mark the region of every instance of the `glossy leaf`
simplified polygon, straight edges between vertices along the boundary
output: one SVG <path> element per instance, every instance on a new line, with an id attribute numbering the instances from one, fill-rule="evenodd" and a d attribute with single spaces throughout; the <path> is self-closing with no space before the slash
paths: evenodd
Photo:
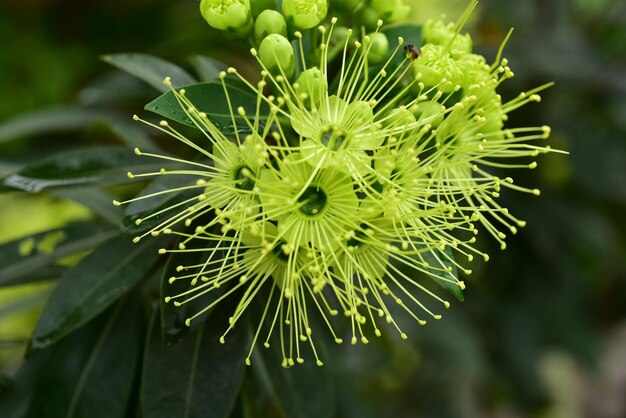
<path id="1" fill-rule="evenodd" d="M 125 182 L 129 181 L 127 171 L 142 172 L 151 172 L 162 168 L 155 160 L 135 155 L 130 149 L 122 147 L 90 147 L 61 152 L 41 162 L 28 166 L 4 179 L 4 185 L 29 192 L 40 192 L 44 190 L 93 185 L 107 185 Z"/>
<path id="2" fill-rule="evenodd" d="M 38 375 L 42 372 L 47 353 L 42 353 L 42 355 L 25 362 L 15 374 L 11 380 L 7 382 L 0 391 L 0 417 L 5 418 L 25 418 L 33 395 L 33 387 L 38 379 Z"/>
<path id="3" fill-rule="evenodd" d="M 335 404 L 333 380 L 328 366 L 317 366 L 314 359 L 307 358 L 303 364 L 297 364 L 287 369 L 281 366 L 282 357 L 278 342 L 272 344 L 269 350 L 263 353 L 265 371 L 269 377 L 268 382 L 271 386 L 271 391 L 276 398 L 284 413 L 285 417 L 292 418 L 331 418 L 335 416 Z M 322 339 L 317 339 L 316 348 L 322 356 L 325 350 Z"/>
<path id="4" fill-rule="evenodd" d="M 218 340 L 228 326 L 227 316 L 223 309 L 218 308 L 197 332 L 188 336 L 179 343 L 171 347 L 163 349 L 158 318 L 153 318 L 148 340 L 144 362 L 141 392 L 141 407 L 144 418 L 168 418 L 173 417 L 196 418 L 225 418 L 229 416 L 239 392 L 245 368 L 244 359 L 248 344 L 245 326 L 241 325 L 236 327 L 227 335 L 225 344 L 220 344 Z"/>
<path id="5" fill-rule="evenodd" d="M 86 129 L 95 123 L 101 123 L 126 144 L 132 147 L 139 147 L 146 150 L 153 150 L 157 149 L 150 138 L 139 129 L 128 115 L 123 115 L 105 109 L 72 107 L 65 107 L 61 108 L 52 108 L 39 110 L 24 114 L 0 124 L 0 143 L 20 138 L 36 135 L 47 135 L 52 133 L 74 131 Z"/>
<path id="6" fill-rule="evenodd" d="M 202 81 L 212 81 L 218 78 L 220 71 L 226 71 L 227 65 L 213 58 L 201 55 L 194 55 L 190 57 L 190 61 L 192 65 L 196 71 Z"/>
<path id="7" fill-rule="evenodd" d="M 96 316 L 125 294 L 148 273 L 158 257 L 158 248 L 163 245 L 163 240 L 153 240 L 142 245 L 136 245 L 127 237 L 119 237 L 104 244 L 79 262 L 76 266 L 59 279 L 59 283 L 51 295 L 37 324 L 31 342 L 31 350 L 43 349 L 75 330 Z"/>
<path id="8" fill-rule="evenodd" d="M 246 88 L 229 84 L 227 89 L 233 111 L 235 115 L 235 126 L 233 123 L 229 106 L 223 85 L 217 82 L 201 83 L 185 86 L 186 96 L 198 110 L 204 112 L 218 128 L 224 132 L 230 132 L 236 129 L 241 132 L 248 132 L 249 129 L 244 119 L 237 112 L 237 107 L 243 107 L 250 119 L 256 114 L 257 96 L 250 90 Z M 162 95 L 146 105 L 145 109 L 175 121 L 191 126 L 195 126 L 180 105 L 174 94 L 170 91 Z M 268 106 L 263 102 L 260 108 L 261 119 L 265 119 L 268 112 Z"/>
<path id="9" fill-rule="evenodd" d="M 166 77 L 171 77 L 172 83 L 176 86 L 180 86 L 194 83 L 195 79 L 184 70 L 178 66 L 162 59 L 151 55 L 139 53 L 123 53 L 119 54 L 106 55 L 102 57 L 104 61 L 120 69 L 133 75 L 149 84 L 158 90 L 166 92 L 169 88 L 162 83 Z"/>
<path id="10" fill-rule="evenodd" d="M 142 345 L 141 336 L 141 305 L 130 299 L 119 303 L 111 310 L 51 348 L 39 354 L 46 356 L 45 367 L 37 376 L 34 387 L 27 418 L 53 417 L 66 418 L 111 418 L 124 416 L 131 394 L 131 390 L 138 367 Z"/>
<path id="11" fill-rule="evenodd" d="M 87 207 L 103 219 L 114 225 L 119 225 L 122 219 L 123 215 L 121 208 L 112 205 L 113 197 L 105 191 L 93 188 L 77 188 L 75 189 L 69 189 L 59 190 L 54 193 L 57 196 L 72 200 Z"/>
<path id="12" fill-rule="evenodd" d="M 165 297 L 178 295 L 191 289 L 190 280 L 178 280 L 173 283 L 169 283 L 169 278 L 182 275 L 177 269 L 180 266 L 198 265 L 206 262 L 209 252 L 214 250 L 207 247 L 206 251 L 195 251 L 172 254 L 168 260 L 161 282 L 161 295 L 160 302 L 162 337 L 164 345 L 168 346 L 176 343 L 202 325 L 204 320 L 210 311 L 193 321 L 190 327 L 185 324 L 185 320 L 193 314 L 200 311 L 214 301 L 223 294 L 224 288 L 213 289 L 209 292 L 179 307 L 174 306 L 172 302 L 164 303 Z M 194 250 L 201 245 L 215 245 L 213 241 L 201 242 L 197 240 L 187 244 L 187 248 Z"/>
<path id="13" fill-rule="evenodd" d="M 123 222 L 123 231 L 129 234 L 133 234 L 146 231 L 158 225 L 197 201 L 194 197 L 198 195 L 202 190 L 201 188 L 194 188 L 177 192 L 167 193 L 130 203 L 126 208 L 125 215 Z M 161 176 L 152 181 L 137 197 L 146 196 L 150 194 L 157 193 L 167 190 L 193 185 L 198 178 L 194 176 L 174 175 L 176 176 Z M 165 209 L 178 203 L 189 200 L 187 204 L 179 205 L 170 210 Z M 136 223 L 137 218 L 142 218 L 143 220 L 138 226 Z M 158 213 L 164 210 L 166 210 L 162 213 Z"/>
<path id="14" fill-rule="evenodd" d="M 137 147 L 144 151 L 161 151 L 153 142 L 147 134 L 140 129 L 140 125 L 129 117 L 128 120 L 121 120 L 112 118 L 105 121 L 106 125 L 111 131 L 114 134 L 129 146 L 134 148 Z"/>
<path id="15" fill-rule="evenodd" d="M 453 277 L 458 278 L 458 271 L 456 265 L 447 258 L 454 259 L 454 255 L 449 247 L 447 247 L 443 252 L 436 249 L 431 250 L 437 253 L 437 259 L 429 250 L 422 253 L 423 259 L 431 265 L 441 268 L 449 268 L 451 269 L 450 273 Z M 462 289 L 453 282 L 436 279 L 431 278 L 435 283 L 456 297 L 460 301 L 464 301 L 464 297 Z"/>
<path id="16" fill-rule="evenodd" d="M 53 263 L 58 260 L 68 256 L 94 247 L 119 234 L 113 227 L 89 222 L 80 222 L 71 224 L 64 228 L 52 230 L 36 234 L 14 241 L 0 245 L 0 286 L 30 281 L 35 277 L 49 278 L 53 276 L 49 269 L 55 270 Z"/>
<path id="17" fill-rule="evenodd" d="M 57 132 L 62 132 L 87 128 L 97 120 L 104 118 L 103 112 L 96 109 L 89 109 L 81 108 L 68 107 L 64 108 L 57 108 L 45 109 L 24 114 L 8 121 L 0 125 L 0 143 L 18 138 L 39 134 Z"/>

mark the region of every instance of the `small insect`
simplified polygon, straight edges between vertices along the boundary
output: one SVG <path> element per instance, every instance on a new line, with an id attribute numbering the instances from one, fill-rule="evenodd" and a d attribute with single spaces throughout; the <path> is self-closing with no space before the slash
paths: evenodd
<path id="1" fill-rule="evenodd" d="M 412 44 L 406 44 L 405 46 L 404 44 L 404 49 L 407 55 L 407 57 L 410 57 L 412 61 L 413 60 L 418 59 L 421 54 L 421 49 Z"/>

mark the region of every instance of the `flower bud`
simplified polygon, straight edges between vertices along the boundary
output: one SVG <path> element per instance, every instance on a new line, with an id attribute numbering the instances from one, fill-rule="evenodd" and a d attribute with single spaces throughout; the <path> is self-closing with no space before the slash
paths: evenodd
<path id="1" fill-rule="evenodd" d="M 383 124 L 389 127 L 398 127 L 405 126 L 410 124 L 414 124 L 416 121 L 415 117 L 412 112 L 407 109 L 403 107 L 399 107 L 394 109 L 389 109 L 385 114 L 384 118 L 381 120 Z"/>
<path id="2" fill-rule="evenodd" d="M 300 86 L 299 92 L 304 93 L 308 96 L 305 101 L 305 103 L 309 109 L 313 105 L 317 106 L 320 102 L 321 99 L 328 90 L 328 85 L 326 79 L 322 75 L 319 69 L 314 67 L 301 72 L 297 79 L 297 82 Z"/>
<path id="3" fill-rule="evenodd" d="M 252 25 L 252 18 L 249 0 L 201 0 L 200 9 L 202 15 L 209 25 L 216 29 L 223 30 L 239 36 L 247 34 Z"/>
<path id="4" fill-rule="evenodd" d="M 362 2 L 362 0 L 334 0 L 332 6 L 337 8 L 339 10 L 349 13 L 353 12 Z"/>
<path id="5" fill-rule="evenodd" d="M 372 8 L 364 5 L 358 9 L 356 13 L 356 20 L 359 26 L 363 26 L 368 30 L 372 30 L 377 27 L 377 23 L 379 19 L 379 14 Z"/>
<path id="6" fill-rule="evenodd" d="M 253 18 L 257 18 L 263 11 L 269 9 L 274 11 L 277 7 L 276 0 L 250 0 L 250 5 Z"/>
<path id="7" fill-rule="evenodd" d="M 386 35 L 380 32 L 376 32 L 368 35 L 370 39 L 371 45 L 368 52 L 368 59 L 370 63 L 375 64 L 379 64 L 385 60 L 389 52 L 389 44 L 388 39 Z"/>
<path id="8" fill-rule="evenodd" d="M 404 4 L 404 0 L 370 0 L 370 7 L 376 11 L 380 19 L 387 23 L 397 22 L 403 19 L 405 19 L 410 11 L 410 6 Z"/>
<path id="9" fill-rule="evenodd" d="M 428 20 L 424 25 L 422 31 L 422 35 L 423 39 L 426 43 L 430 43 L 438 45 L 446 46 L 451 42 L 450 48 L 451 54 L 454 58 L 459 58 L 472 52 L 472 41 L 469 34 L 455 34 L 456 26 L 452 23 L 446 25 L 441 21 Z"/>
<path id="10" fill-rule="evenodd" d="M 287 38 L 287 25 L 285 20 L 281 14 L 274 10 L 265 10 L 260 13 L 254 24 L 254 35 L 256 40 L 260 42 L 269 34 L 279 34 Z"/>
<path id="11" fill-rule="evenodd" d="M 445 47 L 440 45 L 426 44 L 421 47 L 421 54 L 419 58 L 414 60 L 412 64 L 412 68 L 413 76 L 417 78 L 427 86 L 431 87 L 436 86 L 441 91 L 445 93 L 451 92 L 455 89 L 456 85 L 462 85 L 464 76 L 463 71 L 460 67 L 445 49 Z"/>
<path id="12" fill-rule="evenodd" d="M 262 40 L 259 48 L 258 55 L 259 58 L 263 64 L 271 73 L 277 74 L 284 73 L 285 77 L 289 77 L 293 74 L 295 67 L 295 57 L 293 49 L 289 41 L 283 36 L 279 34 L 270 34 Z"/>
<path id="13" fill-rule="evenodd" d="M 445 111 L 445 107 L 439 103 L 432 101 L 426 101 L 416 104 L 411 110 L 416 119 L 420 120 L 425 123 L 429 123 L 434 128 L 438 127 L 444 119 Z"/>
<path id="14" fill-rule="evenodd" d="M 288 23 L 300 29 L 309 29 L 314 27 L 322 21 L 326 15 L 328 7 L 328 3 L 327 0 L 283 0 L 282 7 L 282 11 Z"/>

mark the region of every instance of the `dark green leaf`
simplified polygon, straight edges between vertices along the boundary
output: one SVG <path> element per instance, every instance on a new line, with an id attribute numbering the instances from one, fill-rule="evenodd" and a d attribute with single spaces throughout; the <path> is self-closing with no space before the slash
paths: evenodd
<path id="1" fill-rule="evenodd" d="M 208 318 L 196 333 L 189 335 L 178 344 L 167 348 L 162 348 L 159 322 L 158 318 L 153 318 L 144 360 L 141 394 L 141 407 L 144 418 L 169 418 L 173 417 L 192 418 L 227 418 L 237 397 L 245 369 L 244 357 L 248 346 L 245 327 L 241 325 L 237 326 L 227 335 L 225 344 L 220 344 L 218 340 L 228 326 L 226 313 L 219 307 Z"/>
<path id="2" fill-rule="evenodd" d="M 39 355 L 47 355 L 44 369 L 37 375 L 27 418 L 53 417 L 66 418 L 115 418 L 124 416 L 129 400 L 134 379 L 136 375 L 142 343 L 141 338 L 141 305 L 135 300 L 128 299 L 119 303 L 109 312 L 93 321 L 88 325 Z"/>
<path id="3" fill-rule="evenodd" d="M 193 197 L 202 192 L 202 188 L 193 188 L 193 189 L 170 193 L 166 193 L 156 196 L 136 201 L 128 204 L 123 222 L 123 231 L 128 234 L 133 234 L 146 231 L 158 225 L 172 216 L 184 210 L 190 205 L 198 201 Z M 198 178 L 194 176 L 174 175 L 176 176 L 162 176 L 157 178 L 148 185 L 137 197 L 146 196 L 150 194 L 186 186 L 193 185 Z M 186 204 L 177 206 L 170 210 L 164 210 L 174 205 L 189 199 L 192 200 Z M 135 221 L 140 217 L 143 220 L 138 226 Z M 164 212 L 152 217 L 149 216 L 164 211 Z"/>
<path id="4" fill-rule="evenodd" d="M 8 386 L 3 387 L 0 391 L 0 417 L 5 418 L 25 418 L 33 395 L 33 385 L 38 381 L 38 376 L 42 371 L 47 353 L 42 353 L 43 355 L 25 362 L 10 381 Z"/>
<path id="5" fill-rule="evenodd" d="M 122 120 L 110 118 L 106 122 L 107 127 L 119 138 L 127 145 L 131 147 L 137 147 L 144 151 L 149 151 L 153 152 L 160 150 L 152 141 L 149 136 L 142 131 L 137 123 L 129 118 L 126 120 Z"/>
<path id="6" fill-rule="evenodd" d="M 154 91 L 140 80 L 129 74 L 114 70 L 90 83 L 79 91 L 77 95 L 77 102 L 82 105 L 87 106 L 118 105 L 136 101 L 141 101 Z"/>
<path id="7" fill-rule="evenodd" d="M 237 112 L 237 108 L 241 106 L 245 109 L 248 118 L 253 118 L 256 113 L 257 96 L 251 90 L 228 84 L 228 94 L 235 117 L 235 124 L 234 126 L 224 88 L 221 83 L 212 82 L 210 83 L 202 83 L 185 86 L 186 96 L 197 109 L 205 113 L 218 128 L 224 132 L 228 132 L 236 130 L 240 132 L 248 132 L 249 128 L 244 120 Z M 174 94 L 169 91 L 146 105 L 145 109 L 175 121 L 192 126 L 196 126 L 181 107 Z M 268 112 L 268 106 L 263 102 L 260 108 L 260 118 L 264 119 Z"/>
<path id="8" fill-rule="evenodd" d="M 275 343 L 264 354 L 265 361 L 263 365 L 269 377 L 267 381 L 271 385 L 273 394 L 276 398 L 282 409 L 286 418 L 331 418 L 335 416 L 335 408 L 334 385 L 328 366 L 317 366 L 314 360 L 308 359 L 302 364 L 297 364 L 289 369 L 281 366 L 282 357 L 279 344 Z M 325 351 L 323 343 L 319 338 L 316 342 L 316 347 L 322 356 Z"/>
<path id="9" fill-rule="evenodd" d="M 80 130 L 86 129 L 95 123 L 103 123 L 116 136 L 126 144 L 132 147 L 137 147 L 147 150 L 158 150 L 150 138 L 137 127 L 128 115 L 123 115 L 103 109 L 92 109 L 77 107 L 66 107 L 62 108 L 50 108 L 27 113 L 10 120 L 0 125 L 0 143 L 28 136 Z"/>
<path id="10" fill-rule="evenodd" d="M 130 149 L 122 147 L 92 147 L 88 148 L 75 149 L 57 154 L 41 162 L 28 166 L 4 179 L 4 184 L 17 189 L 32 192 L 39 192 L 43 190 L 92 185 L 106 185 L 129 181 L 127 171 L 144 172 L 152 172 L 162 168 L 152 159 L 135 155 Z"/>
<path id="11" fill-rule="evenodd" d="M 14 139 L 32 135 L 55 132 L 62 132 L 74 130 L 85 129 L 96 121 L 105 117 L 102 111 L 95 109 L 91 109 L 69 107 L 65 108 L 55 108 L 42 110 L 24 114 L 8 121 L 0 125 L 0 143 Z"/>
<path id="12" fill-rule="evenodd" d="M 227 69 L 227 65 L 215 59 L 201 55 L 194 55 L 190 57 L 190 61 L 192 65 L 198 74 L 201 81 L 212 81 L 218 78 L 220 72 Z"/>
<path id="13" fill-rule="evenodd" d="M 173 303 L 164 303 L 165 298 L 175 296 L 191 289 L 190 280 L 178 280 L 170 284 L 168 278 L 185 274 L 177 271 L 177 267 L 182 266 L 199 265 L 205 263 L 211 250 L 207 247 L 206 251 L 197 251 L 174 253 L 169 259 L 161 281 L 161 297 L 160 301 L 162 337 L 166 346 L 176 343 L 202 325 L 204 317 L 211 311 L 193 321 L 190 327 L 185 324 L 185 320 L 210 304 L 223 294 L 224 288 L 214 289 L 200 297 L 186 303 L 180 307 L 176 307 Z M 194 249 L 202 245 L 214 245 L 214 242 L 197 243 L 197 240 L 187 244 L 187 249 Z"/>
<path id="14" fill-rule="evenodd" d="M 174 64 L 164 60 L 147 54 L 137 53 L 122 53 L 124 54 L 103 55 L 102 59 L 106 62 L 141 79 L 160 91 L 166 91 L 170 88 L 166 86 L 162 83 L 166 77 L 171 77 L 172 83 L 176 86 L 180 86 L 194 83 L 195 79 L 189 75 L 186 71 Z"/>
<path id="15" fill-rule="evenodd" d="M 112 204 L 113 199 L 111 195 L 101 190 L 93 188 L 77 188 L 75 189 L 71 189 L 57 190 L 54 194 L 61 197 L 75 201 L 89 208 L 103 219 L 114 225 L 119 225 L 122 219 L 123 215 L 121 208 L 117 207 Z"/>
<path id="16" fill-rule="evenodd" d="M 454 258 L 452 251 L 448 245 L 444 251 L 434 249 L 431 251 L 426 251 L 421 254 L 425 262 L 433 266 L 440 268 L 451 268 L 450 275 L 458 279 L 458 273 L 456 265 L 452 261 Z M 462 289 L 456 284 L 452 282 L 433 278 L 428 276 L 437 284 L 453 295 L 460 301 L 464 301 L 464 297 Z M 436 257 L 433 252 L 437 254 Z"/>
<path id="17" fill-rule="evenodd" d="M 36 326 L 31 343 L 31 350 L 43 349 L 73 331 L 97 315 L 126 293 L 147 274 L 158 257 L 157 249 L 164 244 L 163 240 L 152 240 L 144 245 L 133 244 L 127 237 L 120 237 L 106 243 L 79 262 L 77 266 L 67 272 L 60 280 L 58 285 L 53 292 Z"/>
<path id="18" fill-rule="evenodd" d="M 52 230 L 40 233 L 7 243 L 0 246 L 0 286 L 26 281 L 31 281 L 33 276 L 45 278 L 54 277 L 50 271 L 54 262 L 70 255 L 92 248 L 113 237 L 120 232 L 109 226 L 88 222 L 72 223 L 65 228 Z M 40 275 L 41 268 L 45 268 L 48 273 Z"/>

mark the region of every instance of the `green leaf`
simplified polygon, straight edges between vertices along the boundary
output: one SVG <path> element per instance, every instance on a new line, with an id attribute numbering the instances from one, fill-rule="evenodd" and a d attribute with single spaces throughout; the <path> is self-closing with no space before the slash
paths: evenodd
<path id="1" fill-rule="evenodd" d="M 144 418 L 168 418 L 172 417 L 195 418 L 227 418 L 230 414 L 242 383 L 245 366 L 244 360 L 248 345 L 247 331 L 244 326 L 238 326 L 231 330 L 226 338 L 225 344 L 220 344 L 218 340 L 228 326 L 227 316 L 223 306 L 219 306 L 196 333 L 189 335 L 178 344 L 164 349 L 161 343 L 159 321 L 155 314 L 151 324 L 144 360 L 141 394 L 141 408 Z"/>
<path id="2" fill-rule="evenodd" d="M 451 270 L 450 275 L 458 279 L 458 273 L 456 265 L 450 260 L 454 260 L 454 255 L 448 245 L 444 251 L 433 249 L 430 251 L 426 251 L 421 254 L 425 262 L 431 265 L 444 269 L 449 267 Z M 462 289 L 456 284 L 452 282 L 433 278 L 428 276 L 432 280 L 438 285 L 456 297 L 460 301 L 464 301 L 464 297 Z M 432 253 L 436 253 L 436 256 Z"/>
<path id="3" fill-rule="evenodd" d="M 123 213 L 121 208 L 112 205 L 113 197 L 107 193 L 105 191 L 93 188 L 78 188 L 74 189 L 57 190 L 53 195 L 72 200 L 85 206 L 92 210 L 96 214 L 113 225 L 118 226 L 123 218 Z"/>
<path id="4" fill-rule="evenodd" d="M 108 106 L 112 105 L 116 107 L 124 104 L 145 101 L 145 97 L 149 97 L 154 92 L 151 88 L 135 77 L 129 74 L 115 70 L 112 71 L 96 79 L 85 86 L 78 93 L 76 99 L 79 104 L 85 106 Z"/>
<path id="5" fill-rule="evenodd" d="M 0 391 L 0 417 L 7 418 L 25 418 L 33 395 L 33 388 L 38 379 L 38 375 L 42 372 L 47 352 L 43 355 L 25 362 L 20 368 L 10 382 L 8 386 L 3 387 Z"/>
<path id="6" fill-rule="evenodd" d="M 81 130 L 86 129 L 95 123 L 103 123 L 115 135 L 126 144 L 132 147 L 139 147 L 146 150 L 158 150 L 152 140 L 137 127 L 128 115 L 123 115 L 103 109 L 92 109 L 77 107 L 64 107 L 62 108 L 52 108 L 35 111 L 21 115 L 0 125 L 0 143 L 24 137 L 54 133 Z"/>
<path id="7" fill-rule="evenodd" d="M 211 311 L 207 312 L 193 321 L 190 327 L 184 323 L 187 318 L 209 305 L 224 293 L 224 288 L 214 289 L 202 296 L 188 302 L 178 308 L 172 303 L 164 303 L 165 298 L 175 296 L 191 289 L 190 280 L 178 280 L 173 283 L 169 283 L 168 278 L 183 274 L 177 271 L 178 266 L 198 265 L 206 262 L 208 255 L 216 242 L 201 242 L 195 240 L 187 244 L 187 248 L 191 250 L 200 247 L 212 246 L 204 251 L 195 251 L 175 253 L 169 258 L 161 281 L 161 293 L 160 304 L 162 336 L 164 345 L 168 346 L 178 342 L 203 324 L 203 320 L 209 315 Z"/>
<path id="8" fill-rule="evenodd" d="M 237 107 L 244 107 L 248 118 L 253 118 L 256 112 L 257 95 L 250 90 L 228 83 L 228 94 L 235 117 L 234 125 L 226 95 L 222 83 L 216 82 L 201 83 L 185 86 L 186 96 L 200 112 L 204 112 L 219 129 L 224 132 L 230 132 L 236 130 L 240 132 L 250 132 L 244 118 L 237 113 Z M 145 109 L 175 121 L 191 126 L 195 126 L 193 122 L 186 114 L 173 93 L 170 90 L 146 105 Z M 268 112 L 268 106 L 262 102 L 260 109 L 261 119 L 265 119 Z"/>
<path id="9" fill-rule="evenodd" d="M 52 264 L 56 261 L 71 255 L 94 247 L 106 241 L 119 234 L 120 232 L 110 226 L 89 222 L 79 222 L 71 224 L 64 228 L 51 230 L 33 235 L 14 241 L 0 245 L 0 286 L 31 281 L 33 277 L 49 278 L 54 277 L 49 270 L 55 268 Z M 42 269 L 49 272 L 42 275 Z"/>
<path id="10" fill-rule="evenodd" d="M 123 232 L 127 234 L 134 234 L 148 230 L 158 225 L 172 216 L 179 213 L 192 204 L 197 203 L 197 199 L 194 199 L 202 189 L 194 188 L 194 189 L 177 192 L 167 193 L 149 198 L 136 201 L 128 204 L 123 221 Z M 197 176 L 176 175 L 174 176 L 161 176 L 152 181 L 137 197 L 147 196 L 147 195 L 185 186 L 193 185 L 197 179 Z M 174 205 L 189 199 L 191 200 L 186 204 L 177 206 L 170 210 L 164 210 Z M 138 226 L 135 221 L 140 218 L 144 219 Z M 148 217 L 163 210 L 164 212 L 150 218 Z"/>
<path id="11" fill-rule="evenodd" d="M 97 120 L 104 117 L 102 111 L 94 109 L 89 109 L 74 107 L 68 107 L 66 108 L 54 108 L 41 110 L 23 114 L 0 125 L 0 143 L 14 139 L 38 134 L 56 132 L 62 132 L 87 128 Z"/>
<path id="12" fill-rule="evenodd" d="M 173 85 L 180 86 L 193 83 L 197 81 L 184 70 L 178 66 L 162 59 L 147 54 L 137 53 L 125 53 L 119 54 L 106 55 L 102 57 L 104 61 L 114 66 L 139 78 L 160 91 L 166 91 L 170 88 L 166 86 L 162 83 L 166 77 L 171 77 Z"/>
<path id="13" fill-rule="evenodd" d="M 194 55 L 190 57 L 190 61 L 192 65 L 198 74 L 201 81 L 212 81 L 218 78 L 221 71 L 226 71 L 227 65 L 215 59 L 201 55 Z"/>
<path id="14" fill-rule="evenodd" d="M 128 120 L 122 120 L 110 118 L 104 122 L 110 130 L 127 145 L 134 148 L 137 147 L 144 151 L 156 152 L 161 150 L 153 142 L 147 134 L 142 131 L 137 123 L 128 118 Z"/>
<path id="15" fill-rule="evenodd" d="M 309 358 L 302 364 L 297 364 L 289 369 L 281 366 L 282 357 L 279 344 L 271 344 L 270 350 L 263 353 L 264 361 L 262 366 L 269 377 L 268 381 L 271 386 L 271 391 L 283 410 L 285 417 L 292 418 L 331 418 L 335 416 L 334 383 L 328 366 L 317 366 L 315 360 Z M 322 356 L 325 351 L 323 342 L 319 338 L 316 342 L 316 348 Z"/>
<path id="16" fill-rule="evenodd" d="M 31 341 L 30 350 L 38 350 L 47 347 L 78 328 L 96 316 L 125 294 L 148 273 L 158 257 L 157 249 L 164 244 L 163 239 L 147 242 L 143 245 L 136 245 L 127 237 L 120 237 L 106 243 L 98 248 L 60 278 L 59 283 L 51 295 L 37 324 Z"/>
<path id="17" fill-rule="evenodd" d="M 27 418 L 53 417 L 66 418 L 111 418 L 124 416 L 132 393 L 132 387 L 138 368 L 142 344 L 141 337 L 141 306 L 138 300 L 128 299 L 119 303 L 111 310 L 48 350 L 37 354 L 46 356 L 45 365 L 36 378 Z"/>
<path id="18" fill-rule="evenodd" d="M 4 185 L 17 189 L 35 193 L 44 190 L 93 185 L 108 185 L 130 181 L 127 176 L 127 171 L 144 172 L 154 172 L 161 168 L 155 160 L 135 155 L 129 148 L 119 147 L 91 147 L 71 150 L 59 153 L 45 160 L 26 167 L 4 179 Z"/>

